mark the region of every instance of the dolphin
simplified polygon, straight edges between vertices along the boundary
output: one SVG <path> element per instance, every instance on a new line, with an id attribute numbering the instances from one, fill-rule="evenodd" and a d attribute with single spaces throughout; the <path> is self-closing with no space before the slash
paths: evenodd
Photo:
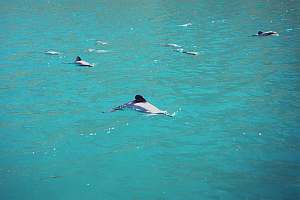
<path id="1" fill-rule="evenodd" d="M 198 55 L 198 52 L 188 51 L 184 51 L 181 53 L 183 53 L 191 55 Z"/>
<path id="2" fill-rule="evenodd" d="M 128 102 L 112 109 L 108 112 L 114 112 L 119 110 L 123 110 L 125 108 L 133 109 L 134 110 L 145 113 L 158 115 L 156 114 L 161 114 L 172 117 L 173 116 L 169 114 L 165 111 L 163 111 L 158 108 L 150 103 L 146 100 L 145 100 L 143 96 L 139 95 L 136 95 L 134 100 Z"/>
<path id="3" fill-rule="evenodd" d="M 272 31 L 261 32 L 263 31 L 258 31 L 258 33 L 254 35 L 251 36 L 278 36 L 280 35 L 276 32 Z"/>
<path id="4" fill-rule="evenodd" d="M 75 62 L 77 64 L 81 66 L 94 67 L 94 64 L 91 64 L 83 60 L 78 56 L 77 55 Z"/>
<path id="5" fill-rule="evenodd" d="M 181 48 L 174 50 L 181 53 L 183 53 L 191 55 L 198 55 L 198 52 L 190 51 L 185 51 L 184 49 Z"/>
<path id="6" fill-rule="evenodd" d="M 164 45 L 164 46 L 168 47 L 181 48 L 181 46 L 173 43 L 169 43 Z"/>

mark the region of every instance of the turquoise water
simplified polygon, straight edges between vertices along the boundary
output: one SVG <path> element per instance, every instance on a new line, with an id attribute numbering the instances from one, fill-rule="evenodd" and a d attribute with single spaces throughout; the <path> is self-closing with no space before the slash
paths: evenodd
<path id="1" fill-rule="evenodd" d="M 299 169 L 300 91 L 299 87 L 300 77 L 300 22 L 299 1 L 173 1 L 169 0 L 135 1 L 54 1 L 13 0 L 0 2 L 1 17 L 0 48 L 0 198 L 4 200 L 21 199 L 53 199 L 156 200 L 160 199 L 181 200 L 216 199 L 299 199 L 300 176 Z M 132 111 L 101 113 L 132 99 L 136 94 L 140 94 L 161 109 L 175 114 L 175 117 L 151 116 Z M 86 68 L 70 64 L 77 55 L 97 66 L 93 68 Z M 185 50 L 199 52 L 197 56 L 183 54 L 163 44 L 174 43 L 182 46 Z M 279 32 L 279 37 L 248 37 L 259 30 Z M 62 52 L 59 56 L 43 54 L 48 50 Z M 107 45 L 97 44 L 97 40 L 106 41 Z M 188 23 L 193 24 L 189 26 L 177 26 Z"/>

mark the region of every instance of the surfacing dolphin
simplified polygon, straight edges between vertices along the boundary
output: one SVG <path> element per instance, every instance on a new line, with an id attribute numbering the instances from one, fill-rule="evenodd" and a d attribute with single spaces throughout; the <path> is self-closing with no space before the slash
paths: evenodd
<path id="1" fill-rule="evenodd" d="M 175 51 L 186 54 L 193 55 L 198 55 L 198 52 L 192 51 L 185 51 L 184 49 L 180 48 L 178 49 L 175 50 Z"/>
<path id="2" fill-rule="evenodd" d="M 181 46 L 174 43 L 169 43 L 164 45 L 164 46 L 168 47 L 181 48 Z"/>
<path id="3" fill-rule="evenodd" d="M 251 36 L 279 36 L 279 34 L 277 32 L 273 31 L 265 31 L 267 32 L 258 31 L 258 33 L 254 35 Z"/>
<path id="4" fill-rule="evenodd" d="M 143 96 L 139 95 L 136 95 L 134 100 L 128 102 L 112 109 L 108 112 L 113 112 L 127 108 L 135 110 L 140 112 L 157 115 L 157 114 L 161 114 L 172 117 L 174 116 L 169 114 L 165 111 L 163 111 L 153 105 L 145 100 Z"/>
<path id="5" fill-rule="evenodd" d="M 78 56 L 77 56 L 75 60 L 75 63 L 81 66 L 92 67 L 94 67 L 94 64 L 91 64 L 83 60 Z"/>

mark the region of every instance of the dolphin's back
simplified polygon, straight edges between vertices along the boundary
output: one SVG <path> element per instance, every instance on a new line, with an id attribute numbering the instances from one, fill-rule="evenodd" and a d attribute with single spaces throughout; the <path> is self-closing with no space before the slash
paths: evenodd
<path id="1" fill-rule="evenodd" d="M 76 61 L 76 63 L 82 66 L 93 66 L 93 65 L 85 61 L 81 60 L 80 61 Z"/>

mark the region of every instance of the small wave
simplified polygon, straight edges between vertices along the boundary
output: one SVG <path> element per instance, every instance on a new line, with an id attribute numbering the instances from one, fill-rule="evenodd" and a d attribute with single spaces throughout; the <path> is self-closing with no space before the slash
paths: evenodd
<path id="1" fill-rule="evenodd" d="M 87 49 L 88 53 L 89 52 L 102 53 L 106 53 L 110 51 L 107 50 L 100 50 L 102 49 L 99 50 L 91 48 Z"/>
<path id="2" fill-rule="evenodd" d="M 97 50 L 94 52 L 99 53 L 106 53 L 110 51 L 106 50 Z"/>
<path id="3" fill-rule="evenodd" d="M 61 53 L 56 51 L 50 50 L 46 51 L 43 53 L 50 55 L 60 55 Z"/>
<path id="4" fill-rule="evenodd" d="M 172 115 L 173 116 L 174 118 L 177 114 L 178 113 L 183 109 L 179 108 L 178 109 L 170 115 Z"/>
<path id="5" fill-rule="evenodd" d="M 97 42 L 96 40 L 96 44 L 101 45 L 107 45 L 109 43 L 107 42 L 98 40 Z"/>
<path id="6" fill-rule="evenodd" d="M 177 26 L 185 27 L 190 26 L 193 24 L 189 22 L 189 23 L 178 25 Z"/>
<path id="7" fill-rule="evenodd" d="M 115 129 L 115 127 L 111 127 L 111 128 L 106 129 L 106 133 L 109 134 Z"/>

